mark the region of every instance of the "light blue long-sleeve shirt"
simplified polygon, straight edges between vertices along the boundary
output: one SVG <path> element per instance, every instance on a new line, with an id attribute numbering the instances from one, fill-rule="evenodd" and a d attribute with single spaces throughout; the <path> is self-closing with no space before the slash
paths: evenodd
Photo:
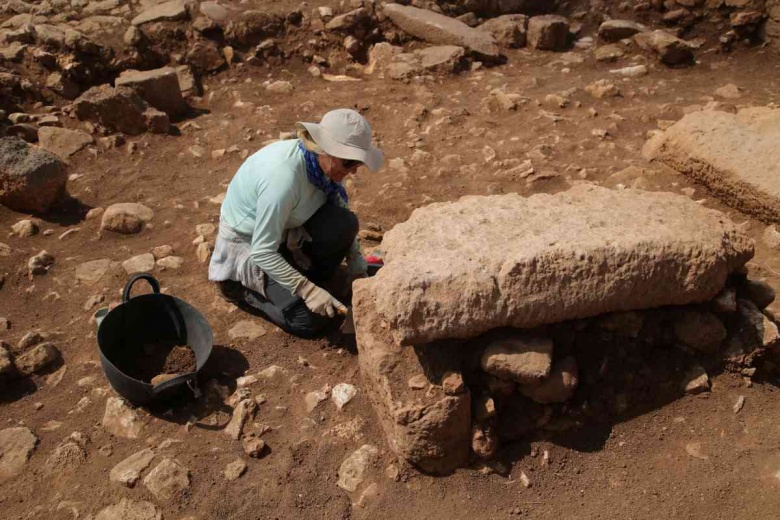
<path id="1" fill-rule="evenodd" d="M 300 141 L 296 139 L 276 142 L 263 148 L 251 156 L 243 163 L 230 183 L 221 208 L 221 220 L 238 233 L 251 238 L 251 248 L 250 259 L 266 274 L 293 292 L 305 278 L 284 259 L 278 250 L 288 230 L 302 226 L 327 200 L 326 194 L 308 181 L 304 156 L 298 145 Z M 349 252 L 347 260 L 351 271 L 359 270 L 363 261 L 357 240 Z"/>

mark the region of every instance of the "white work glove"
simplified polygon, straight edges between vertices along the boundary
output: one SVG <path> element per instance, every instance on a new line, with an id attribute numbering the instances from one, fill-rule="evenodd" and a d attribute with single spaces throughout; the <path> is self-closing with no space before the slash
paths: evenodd
<path id="1" fill-rule="evenodd" d="M 307 242 L 310 242 L 312 239 L 310 235 L 303 226 L 290 229 L 287 236 L 286 246 L 300 270 L 306 271 L 312 268 L 312 263 L 310 259 L 302 250 L 303 245 Z"/>
<path id="2" fill-rule="evenodd" d="M 307 279 L 296 289 L 296 294 L 304 299 L 305 303 L 310 310 L 314 313 L 332 318 L 339 314 L 347 314 L 347 308 L 330 294 Z"/>

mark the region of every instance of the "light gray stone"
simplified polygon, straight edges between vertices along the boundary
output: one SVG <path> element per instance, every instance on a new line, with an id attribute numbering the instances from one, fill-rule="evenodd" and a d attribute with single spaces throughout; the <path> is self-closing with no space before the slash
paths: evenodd
<path id="1" fill-rule="evenodd" d="M 777 145 L 780 135 L 780 109 L 762 108 L 741 109 L 737 114 L 717 111 L 702 111 L 689 114 L 665 131 L 648 142 L 643 152 L 646 156 L 660 161 L 706 185 L 712 192 L 729 205 L 765 221 L 780 222 L 780 149 Z"/>
<path id="2" fill-rule="evenodd" d="M 119 203 L 109 206 L 102 215 L 101 229 L 126 234 L 131 234 L 139 232 L 149 222 L 153 219 L 154 213 L 150 208 L 138 203 Z"/>
<path id="3" fill-rule="evenodd" d="M 179 116 L 185 114 L 188 110 L 188 106 L 182 95 L 178 77 L 177 70 L 171 67 L 165 67 L 157 69 L 144 71 L 124 71 L 115 81 L 115 87 L 125 86 L 132 89 L 145 101 L 153 107 L 171 116 Z"/>
<path id="4" fill-rule="evenodd" d="M 45 212 L 56 202 L 60 200 L 65 191 L 67 180 L 67 172 L 65 164 L 56 155 L 31 145 L 16 137 L 0 137 L 0 203 L 15 211 L 34 212 Z"/>
<path id="5" fill-rule="evenodd" d="M 173 270 L 178 270 L 183 266 L 184 260 L 182 257 L 174 256 L 167 256 L 156 261 L 156 265 L 161 268 Z"/>
<path id="6" fill-rule="evenodd" d="M 242 476 L 247 470 L 247 465 L 245 461 L 241 459 L 237 459 L 227 465 L 223 471 L 223 474 L 226 480 L 230 482 L 235 480 Z"/>
<path id="7" fill-rule="evenodd" d="M 135 256 L 123 262 L 122 266 L 126 273 L 130 275 L 141 272 L 149 272 L 154 268 L 155 264 L 154 254 L 150 253 L 147 253 Z"/>
<path id="8" fill-rule="evenodd" d="M 614 42 L 631 37 L 638 33 L 648 31 L 647 27 L 634 21 L 624 20 L 607 20 L 600 25 L 598 31 L 598 35 L 601 40 L 608 42 Z"/>
<path id="9" fill-rule="evenodd" d="M 753 255 L 753 242 L 719 212 L 707 209 L 681 195 L 633 190 L 616 191 L 584 184 L 555 195 L 538 194 L 527 198 L 515 195 L 465 197 L 456 202 L 434 204 L 414 211 L 409 219 L 383 235 L 384 266 L 374 277 L 355 281 L 355 321 L 360 345 L 363 319 L 371 320 L 374 312 L 398 345 L 421 344 L 439 339 L 470 338 L 499 327 L 527 328 L 612 312 L 707 301 L 722 289 L 728 274 L 746 263 Z"/>
<path id="10" fill-rule="evenodd" d="M 634 41 L 643 49 L 653 52 L 660 61 L 667 65 L 673 66 L 682 65 L 688 65 L 693 63 L 694 59 L 693 51 L 691 45 L 687 42 L 663 30 L 655 30 L 651 31 L 638 33 L 634 36 Z"/>
<path id="11" fill-rule="evenodd" d="M 407 33 L 424 41 L 435 44 L 460 46 L 470 50 L 487 59 L 497 59 L 499 55 L 499 49 L 492 35 L 486 32 L 471 28 L 462 22 L 428 10 L 396 4 L 385 4 L 384 13 L 394 24 Z"/>
<path id="12" fill-rule="evenodd" d="M 553 344 L 552 339 L 528 334 L 521 331 L 517 332 L 511 336 L 495 340 L 488 344 L 481 357 L 481 365 L 483 370 L 500 378 L 513 380 L 519 383 L 529 385 L 539 384 L 549 376 L 552 364 Z"/>
<path id="13" fill-rule="evenodd" d="M 186 490 L 190 487 L 190 477 L 189 470 L 179 462 L 170 458 L 166 458 L 155 467 L 143 480 L 144 485 L 159 501 L 168 501 L 176 497 Z"/>
<path id="14" fill-rule="evenodd" d="M 45 342 L 36 346 L 30 351 L 16 357 L 14 361 L 18 372 L 23 375 L 30 375 L 39 371 L 47 367 L 60 358 L 60 352 L 51 342 Z"/>
<path id="15" fill-rule="evenodd" d="M 145 501 L 139 501 L 126 499 L 122 499 L 119 503 L 107 507 L 101 510 L 94 519 L 97 520 L 163 520 L 162 514 L 153 503 Z"/>
<path id="16" fill-rule="evenodd" d="M 257 406 L 254 400 L 248 399 L 243 399 L 239 401 L 234 410 L 230 421 L 223 431 L 225 435 L 235 440 L 237 440 L 241 438 L 245 422 L 255 413 Z"/>
<path id="17" fill-rule="evenodd" d="M 143 428 L 143 424 L 135 411 L 126 404 L 122 399 L 115 397 L 109 397 L 106 402 L 105 412 L 102 421 L 103 428 L 109 433 L 115 436 L 132 439 L 137 439 Z"/>
<path id="18" fill-rule="evenodd" d="M 28 461 L 38 442 L 38 439 L 31 429 L 25 427 L 13 427 L 0 430 L 0 483 L 4 482 L 20 474 L 24 469 Z"/>
<path id="19" fill-rule="evenodd" d="M 187 2 L 183 0 L 175 0 L 166 2 L 148 8 L 131 20 L 132 25 L 139 26 L 149 22 L 166 21 L 174 21 L 187 19 L 189 16 L 187 9 Z"/>
<path id="20" fill-rule="evenodd" d="M 343 461 L 338 471 L 338 486 L 349 492 L 355 492 L 366 477 L 370 468 L 377 459 L 379 454 L 378 448 L 370 444 L 366 444 L 362 446 Z"/>
<path id="21" fill-rule="evenodd" d="M 710 384 L 708 375 L 703 367 L 697 365 L 690 370 L 685 376 L 683 382 L 683 390 L 688 394 L 696 394 L 708 391 L 710 390 Z"/>
<path id="22" fill-rule="evenodd" d="M 147 448 L 130 456 L 119 463 L 111 469 L 109 476 L 110 481 L 120 483 L 132 488 L 140 478 L 142 472 L 149 467 L 155 455 L 153 449 Z"/>
<path id="23" fill-rule="evenodd" d="M 81 131 L 55 127 L 41 127 L 38 132 L 39 140 L 39 146 L 48 151 L 55 154 L 61 158 L 66 159 L 78 152 L 88 145 L 94 143 L 94 138 L 90 135 Z"/>

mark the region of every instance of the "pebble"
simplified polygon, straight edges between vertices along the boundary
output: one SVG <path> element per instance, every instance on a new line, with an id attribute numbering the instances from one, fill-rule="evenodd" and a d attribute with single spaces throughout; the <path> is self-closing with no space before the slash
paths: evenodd
<path id="1" fill-rule="evenodd" d="M 348 404 L 354 397 L 357 393 L 357 388 L 350 384 L 346 383 L 340 383 L 334 387 L 331 393 L 331 398 L 338 410 L 342 410 L 346 404 Z"/>
<path id="2" fill-rule="evenodd" d="M 373 445 L 365 444 L 344 460 L 338 471 L 338 480 L 337 485 L 348 492 L 355 492 L 365 478 L 367 472 L 379 455 L 379 449 Z"/>
<path id="3" fill-rule="evenodd" d="M 233 481 L 237 479 L 245 473 L 247 469 L 247 465 L 245 461 L 241 459 L 236 459 L 235 461 L 228 464 L 225 468 L 223 472 L 224 477 L 228 481 Z"/>
<path id="4" fill-rule="evenodd" d="M 745 404 L 746 399 L 744 396 L 740 396 L 737 400 L 733 407 L 733 412 L 734 414 L 738 414 L 743 408 Z"/>

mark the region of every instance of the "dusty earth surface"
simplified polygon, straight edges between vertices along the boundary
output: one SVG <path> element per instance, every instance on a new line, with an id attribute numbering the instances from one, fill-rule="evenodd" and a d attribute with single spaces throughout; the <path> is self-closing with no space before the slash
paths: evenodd
<path id="1" fill-rule="evenodd" d="M 686 107 L 711 102 L 716 88 L 732 82 L 742 89 L 741 97 L 724 103 L 757 107 L 780 102 L 780 64 L 776 51 L 756 46 L 722 54 L 713 43 L 698 50 L 696 66 L 673 70 L 645 57 L 650 74 L 626 81 L 616 80 L 623 96 L 594 99 L 582 87 L 609 76 L 614 64 L 597 63 L 588 53 L 574 48 L 583 63 L 565 62 L 562 54 L 523 49 L 506 51 L 507 64 L 423 81 L 399 82 L 367 75 L 358 82 L 333 83 L 307 74 L 308 64 L 293 60 L 272 68 L 236 66 L 204 80 L 205 94 L 192 103 L 202 113 L 177 123 L 181 135 L 127 137 L 137 149 L 83 150 L 70 159 L 68 191 L 77 201 L 66 210 L 43 215 L 42 233 L 32 237 L 2 236 L 13 251 L 1 260 L 0 315 L 11 322 L 0 338 L 14 345 L 29 331 L 42 330 L 59 349 L 63 359 L 44 373 L 4 385 L 0 394 L 0 429 L 24 424 L 41 440 L 21 474 L 0 484 L 0 507 L 5 518 L 89 518 L 123 498 L 154 502 L 166 519 L 345 518 L 595 519 L 606 518 L 774 519 L 780 510 L 780 406 L 776 377 L 747 380 L 731 373 L 714 374 L 712 392 L 639 403 L 604 423 L 562 432 L 549 432 L 503 448 L 498 457 L 506 471 L 490 472 L 478 464 L 443 477 L 428 476 L 399 464 L 388 448 L 362 387 L 353 340 L 333 331 L 321 340 L 300 340 L 220 300 L 195 252 L 196 224 L 218 223 L 219 205 L 208 200 L 222 193 L 241 162 L 240 151 L 253 152 L 298 121 L 315 121 L 330 108 L 351 107 L 360 110 L 371 122 L 387 161 L 376 175 L 363 170 L 348 183 L 352 206 L 365 228 L 388 230 L 422 205 L 473 194 L 557 192 L 583 180 L 618 189 L 641 177 L 644 189 L 682 193 L 726 213 L 756 240 L 756 258 L 749 264 L 751 277 L 780 288 L 780 252 L 771 250 L 760 240 L 766 225 L 718 202 L 705 188 L 661 165 L 646 163 L 639 154 L 649 131 L 681 118 Z M 101 426 L 108 384 L 100 367 L 90 298 L 101 293 L 107 302 L 117 302 L 128 275 L 113 268 L 94 285 L 76 284 L 74 266 L 104 257 L 118 262 L 168 244 L 185 261 L 180 269 L 154 269 L 163 289 L 201 309 L 214 331 L 215 349 L 203 375 L 235 390 L 237 378 L 277 364 L 288 372 L 281 379 L 257 381 L 248 388 L 267 399 L 244 429 L 261 433 L 267 447 L 259 458 L 246 457 L 241 444 L 220 432 L 230 418 L 230 409 L 196 404 L 138 409 L 144 427 L 137 440 L 112 436 Z M 190 470 L 191 486 L 170 500 L 158 500 L 140 481 L 132 489 L 109 480 L 109 471 L 121 460 L 147 447 L 155 448 L 155 463 L 170 456 Z M 153 225 L 135 236 L 100 232 L 100 219 L 84 220 L 84 210 L 120 202 L 141 202 L 155 210 Z M 365 443 L 377 446 L 381 453 L 364 481 L 377 483 L 373 497 L 347 492 L 336 485 L 341 461 Z M 303 397 L 314 389 L 346 382 L 357 386 L 358 394 L 340 411 L 328 398 L 309 413 Z M 495 87 L 527 98 L 513 111 L 485 114 L 479 103 Z M 50 455 L 72 431 L 86 435 L 85 457 L 54 464 Z M 536 171 L 527 178 L 509 178 L 485 158 L 494 151 L 497 159 L 530 158 Z M 46 275 L 27 278 L 27 259 L 43 249 L 55 255 L 56 262 Z M 250 319 L 262 324 L 265 333 L 254 339 L 231 339 L 228 332 L 238 321 Z M 240 478 L 228 482 L 222 471 L 239 457 L 249 466 Z M 269 93 L 260 85 L 268 79 L 292 81 L 293 92 Z M 0 227 L 6 230 L 27 216 L 0 206 Z M 550 105 L 545 97 L 576 87 L 566 108 Z M 433 155 L 430 163 L 413 164 L 415 147 Z M 210 153 L 236 145 L 239 151 L 216 157 Z M 741 395 L 746 403 L 738 414 L 732 408 Z M 530 479 L 530 488 L 521 483 L 521 472 Z M 366 241 L 368 252 L 378 243 Z M 206 154 L 192 154 L 199 145 Z M 79 231 L 57 238 L 71 228 Z"/>

